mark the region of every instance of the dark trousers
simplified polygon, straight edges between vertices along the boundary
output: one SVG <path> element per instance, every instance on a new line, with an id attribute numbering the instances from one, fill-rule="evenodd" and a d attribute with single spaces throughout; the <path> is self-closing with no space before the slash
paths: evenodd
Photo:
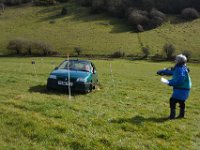
<path id="1" fill-rule="evenodd" d="M 185 108 L 185 101 L 179 100 L 178 99 L 170 98 L 170 108 L 172 109 L 176 109 L 176 103 L 180 103 L 179 104 L 180 109 L 184 110 Z"/>

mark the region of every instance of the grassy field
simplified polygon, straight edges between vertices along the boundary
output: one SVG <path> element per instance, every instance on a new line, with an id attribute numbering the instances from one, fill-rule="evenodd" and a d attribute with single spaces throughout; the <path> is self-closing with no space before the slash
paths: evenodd
<path id="1" fill-rule="evenodd" d="M 110 54 L 120 49 L 126 52 L 126 54 L 134 54 L 136 55 L 141 53 L 140 46 L 138 39 L 138 34 L 133 32 L 132 28 L 128 26 L 125 20 L 118 19 L 110 17 L 104 14 L 98 15 L 90 15 L 88 8 L 79 7 L 75 3 L 71 2 L 70 3 L 49 7 L 38 7 L 24 6 L 7 8 L 5 12 L 0 17 L 0 27 L 1 31 L 0 42 L 0 54 L 4 54 L 7 53 L 6 47 L 9 40 L 18 37 L 20 37 L 32 40 L 46 41 L 53 44 L 58 51 L 64 54 L 69 52 L 73 53 L 74 47 L 80 47 L 84 49 L 83 54 Z M 200 18 L 191 22 L 188 22 L 176 24 L 172 24 L 169 22 L 158 28 L 153 30 L 140 33 L 140 37 L 144 46 L 149 46 L 151 50 L 151 54 L 160 53 L 164 44 L 168 42 L 175 45 L 179 54 L 181 50 L 188 50 L 192 52 L 192 57 L 196 59 L 200 59 L 200 44 L 199 40 L 200 34 Z M 66 6 L 68 10 L 68 15 L 64 16 L 59 16 L 62 6 Z M 55 23 L 49 23 L 53 21 Z"/>
<path id="2" fill-rule="evenodd" d="M 200 131 L 199 127 L 200 121 L 200 107 L 199 103 L 200 83 L 199 76 L 200 72 L 199 68 L 199 64 L 188 64 L 191 70 L 191 74 L 193 85 L 191 95 L 186 104 L 186 118 L 170 121 L 166 119 L 169 112 L 168 100 L 171 93 L 171 88 L 160 83 L 160 76 L 156 76 L 156 71 L 165 67 L 171 66 L 174 64 L 165 62 L 159 63 L 153 62 L 122 60 L 93 60 L 97 68 L 101 85 L 100 89 L 88 94 L 84 95 L 79 94 L 73 95 L 72 99 L 68 99 L 67 93 L 53 92 L 46 91 L 46 80 L 49 74 L 55 66 L 59 64 L 64 58 L 0 58 L 0 134 L 0 149 L 77 149 L 117 149 L 121 150 L 142 149 L 199 149 L 200 145 Z M 35 66 L 36 74 L 30 61 L 34 59 L 36 62 Z M 110 72 L 110 65 L 111 63 L 113 74 L 113 78 Z"/>

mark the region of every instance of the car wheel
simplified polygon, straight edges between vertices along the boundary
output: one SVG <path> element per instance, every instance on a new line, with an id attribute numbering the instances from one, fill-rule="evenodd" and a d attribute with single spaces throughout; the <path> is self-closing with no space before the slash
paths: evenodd
<path id="1" fill-rule="evenodd" d="M 46 88 L 49 92 L 51 89 L 51 88 L 47 86 Z"/>
<path id="2" fill-rule="evenodd" d="M 90 82 L 90 85 L 88 89 L 83 92 L 86 94 L 92 92 L 92 84 Z"/>
<path id="3" fill-rule="evenodd" d="M 89 89 L 89 92 L 92 92 L 93 87 L 92 82 L 93 81 L 91 81 Z"/>
<path id="4" fill-rule="evenodd" d="M 52 88 L 48 86 L 50 85 L 47 84 L 46 88 L 48 91 L 52 90 Z"/>

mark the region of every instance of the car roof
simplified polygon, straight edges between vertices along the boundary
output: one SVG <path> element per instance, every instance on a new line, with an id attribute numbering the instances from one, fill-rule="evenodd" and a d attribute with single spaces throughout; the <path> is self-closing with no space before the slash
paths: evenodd
<path id="1" fill-rule="evenodd" d="M 85 60 L 72 59 L 69 60 L 70 61 L 75 61 L 80 62 L 91 63 L 91 61 Z M 64 61 L 68 61 L 67 59 Z"/>

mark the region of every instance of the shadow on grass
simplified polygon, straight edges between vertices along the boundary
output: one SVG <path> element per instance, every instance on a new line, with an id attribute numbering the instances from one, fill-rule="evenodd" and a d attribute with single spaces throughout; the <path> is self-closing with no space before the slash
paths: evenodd
<path id="1" fill-rule="evenodd" d="M 53 21 L 57 19 L 63 18 L 65 16 L 60 14 L 54 14 L 56 15 L 52 15 L 48 17 L 44 18 L 43 17 L 43 21 Z"/>
<path id="2" fill-rule="evenodd" d="M 156 118 L 152 117 L 148 118 L 145 118 L 141 116 L 136 116 L 132 118 L 124 118 L 114 119 L 109 122 L 113 123 L 117 123 L 119 124 L 126 123 L 130 123 L 138 125 L 143 124 L 145 122 L 149 122 L 162 123 L 169 120 L 168 119 L 167 117 L 163 118 Z"/>
<path id="3" fill-rule="evenodd" d="M 127 20 L 123 18 L 116 17 L 110 16 L 110 15 L 106 13 L 92 14 L 87 10 L 81 10 L 79 11 L 75 10 L 74 13 L 71 14 L 71 21 L 78 22 L 80 21 L 85 22 L 92 22 L 99 21 L 95 23 L 97 24 L 95 25 L 101 26 L 106 28 L 106 27 L 110 28 L 111 26 L 111 30 L 110 33 L 120 33 L 129 32 L 133 33 L 137 32 L 137 30 L 133 28 L 133 27 L 129 25 Z"/>
<path id="4" fill-rule="evenodd" d="M 63 15 L 61 14 L 62 8 L 66 6 L 67 5 L 62 4 L 62 5 L 51 6 L 43 8 L 44 9 L 37 11 L 39 12 L 36 12 L 38 15 L 41 14 L 44 16 L 38 20 L 38 22 L 49 21 L 54 21 L 52 20 L 56 21 L 56 20 L 64 17 L 67 15 Z"/>
<path id="5" fill-rule="evenodd" d="M 29 92 L 32 93 L 38 93 L 52 95 L 56 95 L 54 94 L 58 95 L 61 95 L 66 94 L 67 95 L 68 94 L 68 90 L 58 89 L 60 90 L 48 90 L 46 87 L 46 85 L 35 85 L 37 86 L 33 86 L 29 88 Z M 71 95 L 72 93 L 72 96 L 80 95 L 83 95 L 84 93 L 72 91 Z"/>
<path id="6" fill-rule="evenodd" d="M 47 21 L 51 21 L 53 20 L 56 22 L 57 19 L 64 18 L 63 21 L 66 21 L 66 24 L 69 20 L 71 21 L 79 23 L 80 21 L 83 22 L 88 22 L 101 21 L 96 24 L 98 25 L 106 27 L 108 27 L 112 26 L 112 30 L 109 32 L 114 33 L 132 32 L 136 32 L 136 30 L 128 24 L 127 20 L 125 19 L 109 16 L 109 14 L 105 13 L 95 14 L 91 14 L 90 9 L 91 8 L 86 7 L 82 7 L 77 4 L 73 2 L 74 3 L 67 3 L 63 5 L 54 6 L 46 8 L 37 12 L 38 14 L 42 14 L 44 15 L 40 20 L 39 18 L 39 22 Z M 60 15 L 61 13 L 62 7 L 68 8 L 67 9 L 68 13 L 65 15 Z M 67 16 L 67 20 L 65 17 Z"/>

